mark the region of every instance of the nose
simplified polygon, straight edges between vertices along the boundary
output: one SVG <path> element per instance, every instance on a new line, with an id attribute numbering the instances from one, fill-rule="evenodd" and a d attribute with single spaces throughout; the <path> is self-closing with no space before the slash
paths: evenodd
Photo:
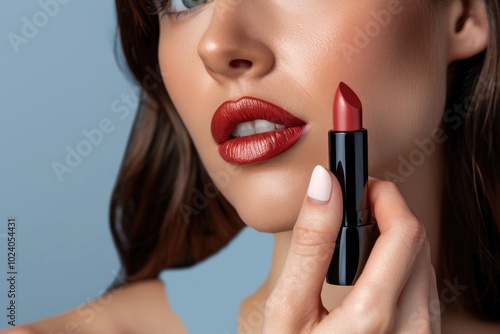
<path id="1" fill-rule="evenodd" d="M 208 73 L 217 81 L 223 83 L 228 81 L 246 78 L 261 78 L 271 71 L 274 66 L 275 59 L 273 51 L 269 48 L 267 37 L 260 33 L 261 27 L 257 28 L 256 15 L 249 15 L 248 11 L 245 14 L 244 4 L 248 0 L 216 0 L 211 20 L 198 45 L 198 53 Z M 263 20 L 260 18 L 261 25 Z"/>

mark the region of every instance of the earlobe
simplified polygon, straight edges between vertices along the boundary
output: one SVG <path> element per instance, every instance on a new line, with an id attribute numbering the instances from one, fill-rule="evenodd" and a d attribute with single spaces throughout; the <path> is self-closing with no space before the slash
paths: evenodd
<path id="1" fill-rule="evenodd" d="M 489 40 L 489 25 L 486 10 L 485 0 L 455 0 L 450 2 L 448 30 L 449 40 L 449 62 L 470 58 L 482 52 L 487 48 Z"/>

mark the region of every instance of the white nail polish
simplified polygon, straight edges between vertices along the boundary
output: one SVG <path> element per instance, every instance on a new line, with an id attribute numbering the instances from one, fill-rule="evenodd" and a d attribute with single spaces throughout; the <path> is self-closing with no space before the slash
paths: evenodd
<path id="1" fill-rule="evenodd" d="M 331 191 L 332 184 L 330 175 L 327 170 L 323 166 L 317 165 L 314 169 L 311 177 L 307 193 L 309 198 L 322 202 L 326 202 L 330 199 Z"/>

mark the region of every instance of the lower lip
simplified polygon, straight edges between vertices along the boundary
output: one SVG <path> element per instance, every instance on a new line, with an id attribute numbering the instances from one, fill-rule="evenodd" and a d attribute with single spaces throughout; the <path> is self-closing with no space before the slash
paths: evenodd
<path id="1" fill-rule="evenodd" d="M 272 158 L 286 151 L 296 144 L 302 135 L 305 125 L 292 127 L 252 135 L 231 139 L 217 146 L 219 153 L 224 160 L 230 163 L 238 165 L 244 165 L 258 163 Z"/>

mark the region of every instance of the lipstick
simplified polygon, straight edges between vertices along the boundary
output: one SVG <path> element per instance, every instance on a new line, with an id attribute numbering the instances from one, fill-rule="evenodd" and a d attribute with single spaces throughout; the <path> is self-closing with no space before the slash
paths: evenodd
<path id="1" fill-rule="evenodd" d="M 329 161 L 330 169 L 337 178 L 342 190 L 343 202 L 343 215 L 341 227 L 336 242 L 335 250 L 326 277 L 327 283 L 338 285 L 352 285 L 357 281 L 363 270 L 375 242 L 380 233 L 376 223 L 371 217 L 367 196 L 368 166 L 367 151 L 367 130 L 362 127 L 362 104 L 358 97 L 350 87 L 341 81 L 335 95 L 333 107 L 333 128 L 328 132 L 329 142 Z"/>

